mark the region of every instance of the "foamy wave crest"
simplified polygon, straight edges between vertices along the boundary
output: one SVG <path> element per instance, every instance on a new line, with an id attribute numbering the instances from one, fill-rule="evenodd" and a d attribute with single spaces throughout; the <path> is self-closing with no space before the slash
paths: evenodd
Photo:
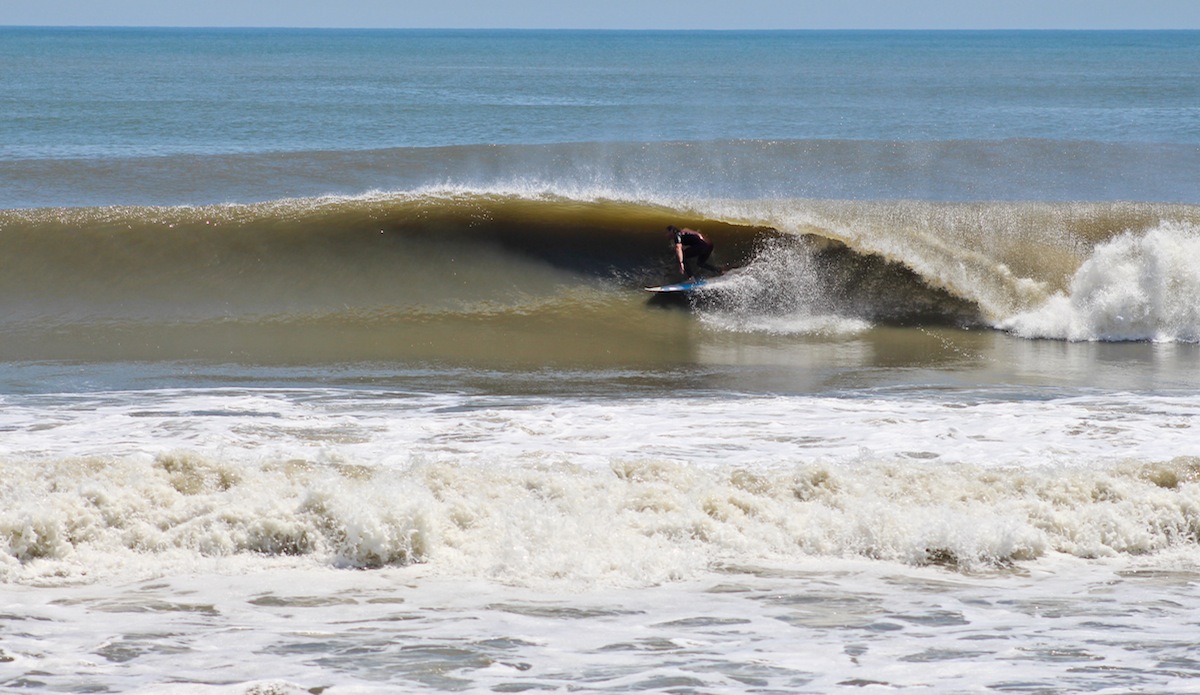
<path id="1" fill-rule="evenodd" d="M 0 578 L 7 582 L 37 582 L 156 575 L 201 567 L 243 571 L 289 563 L 365 568 L 423 563 L 427 572 L 529 585 L 550 582 L 642 586 L 691 577 L 715 567 L 792 561 L 813 556 L 862 558 L 971 568 L 1004 565 L 1060 552 L 1086 558 L 1146 553 L 1195 544 L 1200 536 L 1200 460 L 1185 457 L 1165 462 L 1128 462 L 1097 468 L 984 469 L 974 465 L 886 461 L 868 457 L 840 463 L 808 463 L 774 470 L 731 466 L 700 467 L 646 459 L 615 460 L 607 467 L 591 469 L 570 465 L 480 466 L 428 461 L 403 470 L 292 462 L 233 465 L 195 455 L 165 455 L 155 458 L 8 463 L 4 470 L 10 492 L 0 508 Z"/>
<path id="2" fill-rule="evenodd" d="M 1015 316 L 1001 323 L 1001 327 L 1023 337 L 1092 341 L 1148 340 L 1162 342 L 1200 342 L 1200 266 L 1194 262 L 1200 255 L 1200 229 L 1191 224 L 1165 223 L 1144 234 L 1126 233 L 1098 246 L 1075 274 L 1066 293 L 1057 293 L 1039 308 Z"/>
<path id="3" fill-rule="evenodd" d="M 78 459 L 10 464 L 3 468 L 9 491 L 0 518 L 0 576 L 7 580 L 30 576 L 80 578 L 111 573 L 124 564 L 137 575 L 141 557 L 155 556 L 185 564 L 197 558 L 248 555 L 264 557 L 313 556 L 336 566 L 372 567 L 421 561 L 430 529 L 421 504 L 391 504 L 370 484 L 370 474 L 354 467 L 321 467 L 294 461 L 248 468 L 185 454 L 160 456 L 150 462 L 140 456 L 116 460 Z M 404 496 L 403 486 L 388 491 Z"/>

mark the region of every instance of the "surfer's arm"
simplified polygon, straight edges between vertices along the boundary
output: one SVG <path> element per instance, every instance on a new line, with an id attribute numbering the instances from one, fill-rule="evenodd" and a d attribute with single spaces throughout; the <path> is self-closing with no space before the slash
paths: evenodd
<path id="1" fill-rule="evenodd" d="M 684 258 L 683 245 L 680 243 L 675 243 L 675 253 L 680 273 L 686 274 L 686 270 L 684 262 Z"/>

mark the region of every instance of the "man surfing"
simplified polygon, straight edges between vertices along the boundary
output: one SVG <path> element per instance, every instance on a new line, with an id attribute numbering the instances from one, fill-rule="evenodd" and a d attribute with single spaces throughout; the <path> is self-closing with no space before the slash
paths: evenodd
<path id="1" fill-rule="evenodd" d="M 685 278 L 689 279 L 694 278 L 697 269 L 703 268 L 721 275 L 722 269 L 707 263 L 714 249 L 713 243 L 707 239 L 698 231 L 686 228 L 682 229 L 671 225 L 666 228 L 669 241 L 672 246 L 677 261 L 680 274 Z M 696 271 L 689 269 L 688 260 L 695 260 Z"/>

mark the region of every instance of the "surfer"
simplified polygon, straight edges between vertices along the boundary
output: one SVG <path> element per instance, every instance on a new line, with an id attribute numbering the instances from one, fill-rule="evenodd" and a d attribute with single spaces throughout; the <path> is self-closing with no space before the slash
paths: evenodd
<path id="1" fill-rule="evenodd" d="M 709 264 L 708 260 L 714 249 L 713 243 L 707 239 L 698 231 L 686 228 L 682 229 L 671 225 L 666 228 L 668 238 L 673 249 L 678 265 L 679 272 L 686 278 L 690 278 L 695 275 L 695 271 L 689 272 L 688 260 L 694 260 L 697 269 L 701 267 L 718 274 L 722 272 L 720 268 Z"/>

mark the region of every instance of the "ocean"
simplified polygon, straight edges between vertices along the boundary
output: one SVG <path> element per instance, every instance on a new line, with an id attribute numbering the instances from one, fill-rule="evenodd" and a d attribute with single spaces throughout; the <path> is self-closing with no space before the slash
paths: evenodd
<path id="1" fill-rule="evenodd" d="M 823 693 L 836 691 L 1200 693 L 1200 317 L 1200 32 L 690 32 L 1 28 L 0 32 L 0 686 L 5 692 L 239 694 L 478 692 Z M 728 273 L 692 296 L 656 296 L 642 289 L 673 279 L 665 226 L 701 229 Z"/>

